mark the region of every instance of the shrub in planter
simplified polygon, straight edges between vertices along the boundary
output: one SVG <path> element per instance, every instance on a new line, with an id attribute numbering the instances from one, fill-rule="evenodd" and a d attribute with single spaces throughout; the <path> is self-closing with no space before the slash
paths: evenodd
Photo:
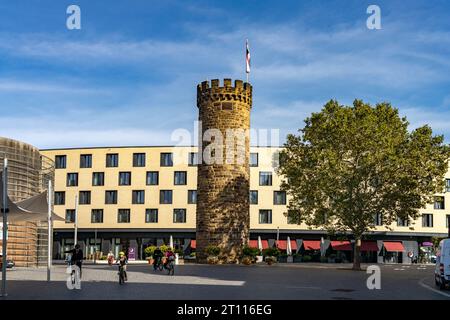
<path id="1" fill-rule="evenodd" d="M 305 262 L 310 262 L 312 259 L 313 258 L 309 255 L 305 255 L 302 257 L 302 261 Z"/>
<path id="2" fill-rule="evenodd" d="M 260 250 L 257 248 L 252 248 L 248 246 L 244 246 L 243 251 L 243 255 L 246 256 L 250 257 L 254 259 L 255 259 L 256 256 L 260 255 Z"/>
<path id="3" fill-rule="evenodd" d="M 296 262 L 302 262 L 302 255 L 298 254 L 294 254 L 293 256 L 293 260 L 294 264 Z"/>
<path id="4" fill-rule="evenodd" d="M 266 256 L 271 256 L 276 257 L 280 255 L 280 252 L 278 248 L 267 248 L 262 251 L 263 256 L 268 257 Z"/>
<path id="5" fill-rule="evenodd" d="M 191 252 L 189 256 L 195 258 L 196 256 L 196 252 Z"/>
<path id="6" fill-rule="evenodd" d="M 167 252 L 169 247 L 170 246 L 168 246 L 164 244 L 159 247 L 163 254 Z"/>
<path id="7" fill-rule="evenodd" d="M 320 258 L 320 262 L 323 263 L 327 263 L 328 262 L 328 258 L 324 256 L 321 256 Z"/>
<path id="8" fill-rule="evenodd" d="M 278 261 L 281 262 L 287 262 L 287 260 L 288 256 L 285 254 L 280 255 L 278 257 Z"/>
<path id="9" fill-rule="evenodd" d="M 248 256 L 244 256 L 242 259 L 242 264 L 247 265 L 251 265 L 253 261 L 252 257 Z"/>
<path id="10" fill-rule="evenodd" d="M 152 245 L 150 246 L 149 246 L 144 249 L 144 253 L 146 257 L 150 257 L 154 255 L 153 254 L 156 248 L 157 247 Z"/>
<path id="11" fill-rule="evenodd" d="M 265 257 L 265 261 L 268 265 L 272 265 L 272 264 L 277 262 L 277 258 L 274 256 L 267 256 Z"/>

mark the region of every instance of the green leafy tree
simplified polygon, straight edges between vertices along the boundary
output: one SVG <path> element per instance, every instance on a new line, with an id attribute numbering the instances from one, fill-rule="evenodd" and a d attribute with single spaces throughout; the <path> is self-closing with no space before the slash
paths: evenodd
<path id="1" fill-rule="evenodd" d="M 360 247 L 363 234 L 374 229 L 375 215 L 380 214 L 383 224 L 388 227 L 398 218 L 407 219 L 416 219 L 419 214 L 419 209 L 432 202 L 434 193 L 442 192 L 444 185 L 444 175 L 448 169 L 449 147 L 443 143 L 443 136 L 433 136 L 431 128 L 426 125 L 409 132 L 407 118 L 400 118 L 398 110 L 387 103 L 380 103 L 373 107 L 356 99 L 352 106 L 341 106 L 334 100 L 330 100 L 319 113 L 314 113 L 306 119 L 304 128 L 299 130 L 300 135 L 288 135 L 285 149 L 281 152 L 278 173 L 285 177 L 282 187 L 290 196 L 287 215 L 291 221 L 325 229 L 332 233 L 352 233 L 355 240 L 354 269 L 360 270 Z"/>

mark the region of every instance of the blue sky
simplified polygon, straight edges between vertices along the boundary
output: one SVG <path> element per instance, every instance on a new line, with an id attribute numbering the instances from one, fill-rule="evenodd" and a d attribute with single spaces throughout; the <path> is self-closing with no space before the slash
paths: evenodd
<path id="1" fill-rule="evenodd" d="M 174 129 L 183 128 L 193 132 L 193 123 L 197 119 L 196 84 L 206 79 L 222 78 L 245 79 L 244 41 L 249 38 L 252 58 L 250 81 L 254 88 L 252 127 L 256 129 L 280 129 L 282 143 L 287 133 L 295 133 L 303 124 L 303 119 L 332 98 L 349 105 L 356 97 L 372 104 L 384 101 L 391 102 L 411 122 L 411 128 L 427 123 L 450 143 L 450 5 L 449 1 L 365 1 L 361 0 L 319 1 L 201 1 L 147 1 L 17 0 L 0 2 L 0 99 L 1 117 L 0 135 L 22 140 L 43 148 L 139 145 L 172 145 L 171 134 Z M 71 3 L 81 7 L 81 30 L 67 30 L 66 25 L 66 9 Z M 367 8 L 371 3 L 381 7 L 382 30 L 366 29 Z"/>

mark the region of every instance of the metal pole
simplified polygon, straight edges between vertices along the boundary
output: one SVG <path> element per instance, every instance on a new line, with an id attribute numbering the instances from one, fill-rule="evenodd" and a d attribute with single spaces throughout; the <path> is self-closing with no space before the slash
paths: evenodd
<path id="1" fill-rule="evenodd" d="M 94 247 L 94 264 L 96 264 L 96 254 L 97 250 L 96 252 L 97 238 L 97 228 L 95 228 L 95 238 L 94 242 L 95 240 Z"/>
<path id="2" fill-rule="evenodd" d="M 3 215 L 2 246 L 2 284 L 1 297 L 7 297 L 6 286 L 6 278 L 7 258 L 6 253 L 7 255 L 7 214 L 8 210 L 7 195 L 7 181 L 8 177 L 7 172 L 8 162 L 6 157 L 4 158 L 3 181 L 3 200 L 2 211 Z"/>
<path id="3" fill-rule="evenodd" d="M 78 195 L 76 195 L 75 198 L 75 222 L 74 229 L 75 227 L 74 234 L 74 246 L 77 245 L 77 238 L 78 220 Z"/>
<path id="4" fill-rule="evenodd" d="M 51 180 L 49 180 L 47 194 L 48 192 L 48 249 L 47 270 L 47 281 L 51 281 L 51 277 L 52 255 L 52 204 L 52 184 Z"/>
<path id="5" fill-rule="evenodd" d="M 448 230 L 448 238 L 450 238 L 450 215 L 447 216 Z"/>

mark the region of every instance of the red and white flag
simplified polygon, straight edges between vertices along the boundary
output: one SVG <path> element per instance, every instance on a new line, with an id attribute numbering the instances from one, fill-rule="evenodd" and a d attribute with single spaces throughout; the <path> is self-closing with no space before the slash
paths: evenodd
<path id="1" fill-rule="evenodd" d="M 246 73 L 250 73 L 250 52 L 249 48 L 248 39 L 246 41 Z"/>

